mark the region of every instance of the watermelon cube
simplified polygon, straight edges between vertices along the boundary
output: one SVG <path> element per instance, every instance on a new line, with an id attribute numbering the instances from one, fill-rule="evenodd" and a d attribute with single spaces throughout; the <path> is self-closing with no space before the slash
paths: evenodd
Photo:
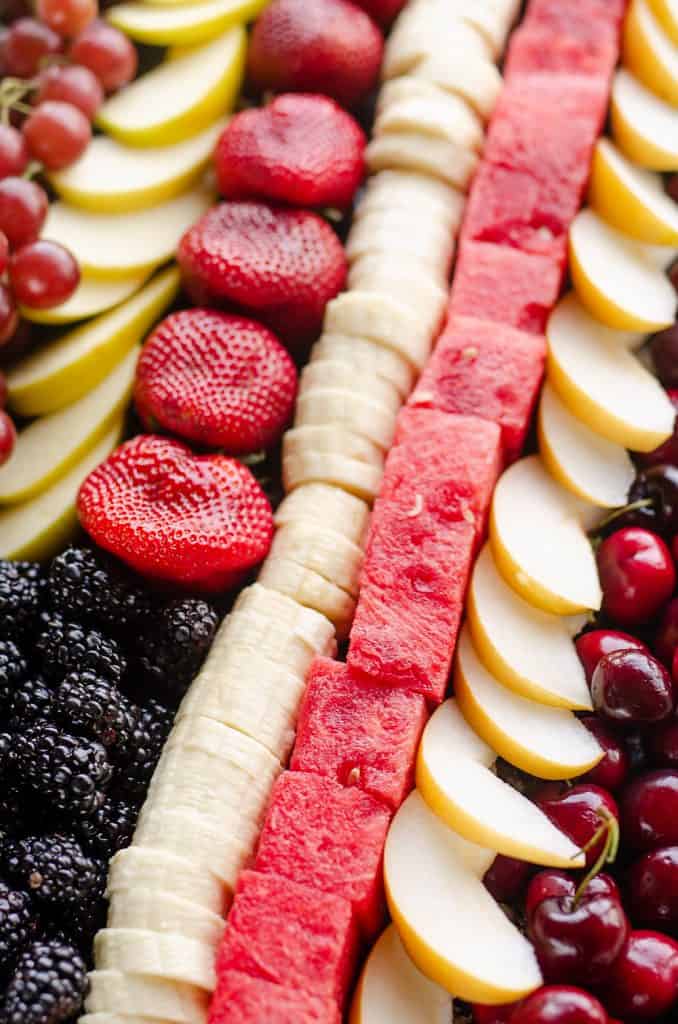
<path id="1" fill-rule="evenodd" d="M 367 938 L 373 938 L 383 925 L 385 913 L 382 871 L 382 854 L 391 814 L 389 809 L 369 795 L 356 788 L 345 788 L 331 779 L 300 772 L 285 772 L 276 782 L 253 868 L 263 874 L 272 875 L 305 885 L 323 893 L 341 897 L 352 906 L 358 924 Z"/>
<path id="2" fill-rule="evenodd" d="M 504 67 L 505 82 L 512 82 L 517 76 L 524 75 L 565 72 L 571 74 L 607 77 L 617 61 L 618 48 L 616 40 L 611 32 L 602 32 L 592 35 L 590 39 L 580 38 L 553 31 L 548 25 L 535 22 L 526 22 L 512 35 Z"/>
<path id="3" fill-rule="evenodd" d="M 305 698 L 301 709 L 291 769 L 329 777 L 344 786 L 355 786 L 394 810 L 398 808 L 414 785 L 414 765 L 419 740 L 427 718 L 426 702 L 421 695 L 400 690 L 377 687 L 357 678 L 345 664 L 319 656 L 312 664 Z"/>
<path id="4" fill-rule="evenodd" d="M 616 39 L 627 8 L 628 0 L 579 0 L 575 3 L 563 3 L 563 0 L 530 0 L 525 18 L 527 24 L 544 24 L 554 29 L 557 34 L 583 39 L 588 39 L 598 33 L 608 31 Z"/>
<path id="5" fill-rule="evenodd" d="M 454 316 L 450 319 L 409 401 L 411 407 L 437 409 L 459 414 L 481 416 L 500 425 L 505 461 L 510 462 L 516 459 L 522 450 L 543 375 L 546 347 L 544 336 L 469 317 Z"/>
<path id="6" fill-rule="evenodd" d="M 461 246 L 451 293 L 449 308 L 451 315 L 460 315 L 497 322 L 526 331 L 543 335 L 548 317 L 560 293 L 563 274 L 562 266 L 546 256 L 523 252 L 515 248 L 488 243 L 465 241 Z"/>
<path id="7" fill-rule="evenodd" d="M 227 970 L 219 977 L 209 1012 L 208 1024 L 289 1024 L 341 1024 L 341 1015 L 336 1004 L 332 999 L 316 996 L 296 988 L 284 987 L 260 978 L 255 978 L 235 970 Z"/>
<path id="8" fill-rule="evenodd" d="M 323 893 L 288 879 L 248 870 L 242 873 L 217 957 L 216 969 L 218 979 L 234 971 L 294 990 L 309 993 L 343 1007 L 354 977 L 360 942 L 354 914 L 349 902 L 339 896 Z"/>

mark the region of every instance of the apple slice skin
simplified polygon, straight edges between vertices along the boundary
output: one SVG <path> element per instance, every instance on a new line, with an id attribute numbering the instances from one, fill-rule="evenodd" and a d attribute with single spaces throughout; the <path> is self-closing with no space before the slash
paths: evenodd
<path id="1" fill-rule="evenodd" d="M 674 105 L 678 105 L 678 69 L 676 65 L 676 57 L 671 42 L 667 38 L 661 25 L 655 17 L 650 4 L 645 0 L 632 0 L 624 25 L 622 58 L 624 66 L 649 88 L 663 99 Z"/>
<path id="2" fill-rule="evenodd" d="M 603 138 L 598 141 L 594 154 L 589 191 L 589 202 L 604 220 L 618 230 L 643 243 L 660 246 L 674 246 L 678 244 L 678 214 L 672 200 L 664 193 L 661 178 L 632 164 L 608 139 Z M 654 202 L 658 203 L 658 209 L 651 208 Z M 657 195 L 652 195 L 656 188 Z"/>
<path id="3" fill-rule="evenodd" d="M 66 324 L 92 317 L 111 309 L 129 298 L 142 287 L 149 275 L 147 271 L 117 280 L 100 280 L 83 273 L 79 285 L 69 299 L 60 305 L 44 309 L 33 309 L 21 306 L 20 313 L 29 321 L 41 324 Z"/>
<path id="4" fill-rule="evenodd" d="M 198 0 L 192 3 L 163 0 L 162 6 L 152 0 L 117 4 L 107 12 L 107 20 L 137 42 L 165 46 L 174 44 L 191 45 L 209 41 L 229 28 L 253 20 L 266 5 L 267 0 Z"/>
<path id="5" fill-rule="evenodd" d="M 622 69 L 615 76 L 611 96 L 610 114 L 613 138 L 622 152 L 634 163 L 646 169 L 663 172 L 678 171 L 678 130 L 674 122 L 675 112 L 673 108 L 655 95 L 626 70 Z M 644 106 L 651 115 L 650 119 L 638 115 L 638 105 Z M 642 123 L 647 128 L 644 132 L 638 125 Z M 659 131 L 656 124 L 661 126 Z"/>
<path id="6" fill-rule="evenodd" d="M 674 45 L 678 46 L 678 3 L 674 0 L 648 0 L 649 5 L 655 16 L 662 26 Z"/>

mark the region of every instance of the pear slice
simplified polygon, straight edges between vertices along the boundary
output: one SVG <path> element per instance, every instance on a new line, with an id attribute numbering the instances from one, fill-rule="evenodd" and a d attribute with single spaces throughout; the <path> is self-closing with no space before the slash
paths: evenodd
<path id="1" fill-rule="evenodd" d="M 559 616 L 600 608 L 601 595 L 594 555 L 582 523 L 580 503 L 549 476 L 538 456 L 530 456 L 514 464 L 501 477 L 495 490 L 491 513 L 490 538 L 497 567 L 509 585 L 530 604 Z"/>
<path id="2" fill-rule="evenodd" d="M 655 17 L 651 7 L 647 0 L 632 0 L 625 22 L 623 40 L 622 59 L 625 67 L 657 95 L 673 105 L 678 105 L 678 48 L 671 40 Z"/>
<path id="3" fill-rule="evenodd" d="M 507 918 L 482 883 L 482 877 L 494 858 L 494 851 L 469 843 L 442 822 L 427 806 L 420 794 L 415 791 L 407 798 L 394 817 L 385 844 L 384 875 L 389 908 L 405 948 L 419 970 L 447 991 L 465 1000 L 492 1004 L 517 1001 L 540 985 L 541 976 L 532 945 Z"/>
<path id="4" fill-rule="evenodd" d="M 669 280 L 649 257 L 641 245 L 611 227 L 591 209 L 585 209 L 575 217 L 570 230 L 570 271 L 574 286 L 582 302 L 596 319 L 607 326 L 622 330 L 650 332 L 659 330 L 673 323 L 676 309 L 676 294 Z"/>
<path id="5" fill-rule="evenodd" d="M 121 417 L 110 428 L 104 437 L 69 472 L 50 487 L 29 501 L 0 510 L 0 558 L 10 559 L 44 560 L 50 558 L 69 542 L 77 527 L 76 502 L 79 489 L 85 479 L 114 449 L 122 436 L 124 423 Z"/>
<path id="6" fill-rule="evenodd" d="M 540 704 L 520 696 L 502 685 L 485 668 L 475 652 L 468 627 L 464 625 L 458 644 L 454 683 L 455 694 L 459 708 L 472 729 L 503 758 L 521 770 L 544 779 L 561 780 L 573 778 L 586 772 L 600 761 L 603 754 L 594 737 L 571 711 Z"/>
<path id="7" fill-rule="evenodd" d="M 106 132 L 125 143 L 138 146 L 153 146 L 179 142 L 202 130 L 230 109 L 239 91 L 243 73 L 246 47 L 246 35 L 242 26 L 230 30 L 207 43 L 190 49 L 173 59 L 168 59 L 153 70 L 141 76 L 106 101 L 97 113 L 97 123 Z"/>
<path id="8" fill-rule="evenodd" d="M 590 710 L 592 706 L 584 672 L 571 638 L 584 626 L 584 616 L 567 617 L 544 612 L 523 601 L 505 581 L 497 570 L 490 547 L 486 544 L 475 564 L 469 588 L 468 605 L 468 619 L 475 647 L 484 663 L 500 682 L 520 695 L 544 704 L 575 709 Z"/>
<path id="9" fill-rule="evenodd" d="M 121 412 L 131 396 L 140 347 L 137 346 L 125 356 L 119 366 L 96 387 L 75 403 L 35 420 L 20 432 L 10 458 L 0 469 L 0 504 L 12 504 L 24 501 L 45 490 L 57 479 L 61 477 L 91 449 Z"/>
<path id="10" fill-rule="evenodd" d="M 585 857 L 582 851 L 550 821 L 536 805 L 512 786 L 499 779 L 492 769 L 497 755 L 468 725 L 453 698 L 440 705 L 429 721 L 422 738 L 417 759 L 417 788 L 432 811 L 465 839 L 508 856 L 545 866 L 572 868 L 584 866 Z"/>
<path id="11" fill-rule="evenodd" d="M 673 431 L 675 411 L 658 381 L 620 341 L 620 334 L 603 326 L 584 309 L 572 292 L 557 305 L 547 324 L 548 355 L 547 359 L 549 380 L 569 410 L 594 432 L 623 447 L 644 452 L 652 451 L 670 437 Z"/>
<path id="12" fill-rule="evenodd" d="M 230 28 L 255 18 L 265 5 L 266 0 L 200 0 L 194 3 L 173 3 L 167 0 L 161 5 L 149 0 L 117 4 L 107 11 L 107 20 L 135 41 L 153 45 L 165 46 L 177 43 L 191 45 L 206 42 Z"/>
<path id="13" fill-rule="evenodd" d="M 446 991 L 423 975 L 414 965 L 404 949 L 396 928 L 391 924 L 384 931 L 373 947 L 361 976 L 354 996 L 348 1024 L 432 1024 L 451 1024 L 453 1017 L 452 999 Z"/>
<path id="14" fill-rule="evenodd" d="M 20 307 L 22 315 L 32 322 L 46 324 L 66 324 L 86 319 L 97 315 L 125 301 L 140 289 L 148 277 L 148 270 L 123 278 L 106 280 L 100 279 L 86 273 L 82 273 L 79 285 L 69 299 L 59 305 L 44 309 L 34 309 L 27 307 Z"/>
<path id="15" fill-rule="evenodd" d="M 198 185 L 188 192 L 145 210 L 124 214 L 98 214 L 82 210 L 62 202 L 51 202 L 42 232 L 44 237 L 60 243 L 72 252 L 83 271 L 96 278 L 123 278 L 149 271 L 171 259 L 184 232 L 196 222 L 214 201 L 214 190 L 204 185 Z"/>
<path id="16" fill-rule="evenodd" d="M 594 210 L 613 227 L 638 241 L 659 246 L 674 246 L 678 244 L 678 206 L 666 193 L 660 176 L 642 169 L 631 163 L 609 139 L 601 138 L 597 144 L 594 155 L 589 193 L 589 201 Z"/>
<path id="17" fill-rule="evenodd" d="M 21 416 L 35 416 L 53 412 L 80 398 L 99 383 L 156 322 L 175 297 L 179 288 L 179 273 L 176 267 L 170 267 L 157 275 L 138 293 L 114 309 L 64 335 L 30 354 L 10 369 L 7 374 L 10 407 Z"/>
<path id="18" fill-rule="evenodd" d="M 542 391 L 538 417 L 539 444 L 542 460 L 553 477 L 576 496 L 601 508 L 614 508 L 625 505 L 629 489 L 635 477 L 635 469 L 626 449 L 609 441 L 593 431 L 570 412 L 547 381 Z"/>
<path id="19" fill-rule="evenodd" d="M 678 0 L 649 0 L 649 6 L 667 34 L 674 44 L 678 46 Z"/>
<path id="20" fill-rule="evenodd" d="M 678 171 L 678 120 L 674 107 L 657 96 L 628 71 L 622 68 L 615 74 L 611 96 L 611 121 L 613 138 L 619 147 L 630 160 L 642 167 L 658 171 Z"/>
<path id="21" fill-rule="evenodd" d="M 82 157 L 64 169 L 49 175 L 50 182 L 58 194 L 73 206 L 99 213 L 122 213 L 144 209 L 173 198 L 191 187 L 198 179 L 207 165 L 219 136 L 228 121 L 222 117 L 211 123 L 207 128 L 178 143 L 144 149 L 125 145 L 106 135 L 97 135 L 91 140 Z"/>

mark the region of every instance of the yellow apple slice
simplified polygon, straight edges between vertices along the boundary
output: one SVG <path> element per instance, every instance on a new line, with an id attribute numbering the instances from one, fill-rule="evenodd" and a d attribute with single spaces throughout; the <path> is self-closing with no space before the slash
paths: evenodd
<path id="1" fill-rule="evenodd" d="M 482 883 L 482 877 L 494 858 L 494 851 L 469 843 L 442 822 L 427 806 L 420 794 L 415 791 L 406 800 L 393 819 L 385 844 L 384 874 L 389 908 L 405 948 L 419 970 L 447 991 L 465 1000 L 486 1003 L 513 1002 L 523 997 L 541 984 L 541 976 L 532 945 L 508 919 Z"/>
<path id="2" fill-rule="evenodd" d="M 208 41 L 232 27 L 253 19 L 265 7 L 266 0 L 201 0 L 191 4 L 166 2 L 161 5 L 149 0 L 142 2 L 119 3 L 107 11 L 106 18 L 115 26 L 136 41 L 153 45 L 165 46 L 177 43 L 192 45 Z"/>
<path id="3" fill-rule="evenodd" d="M 657 380 L 620 341 L 620 334 L 603 326 L 584 309 L 572 292 L 557 305 L 547 324 L 548 358 L 548 371 L 550 382 L 570 411 L 596 433 L 625 448 L 646 452 L 654 450 L 672 434 L 676 412 Z"/>
<path id="4" fill-rule="evenodd" d="M 541 704 L 524 698 L 501 684 L 484 666 L 475 652 L 468 627 L 462 629 L 457 652 L 454 689 L 459 708 L 472 729 L 503 758 L 521 770 L 543 779 L 560 780 L 573 778 L 586 772 L 601 760 L 603 754 L 594 737 L 571 711 Z"/>
<path id="5" fill-rule="evenodd" d="M 0 504 L 13 504 L 24 501 L 45 490 L 56 480 L 61 477 L 91 449 L 119 415 L 131 396 L 140 347 L 137 346 L 127 354 L 119 365 L 101 383 L 82 398 L 60 410 L 34 420 L 19 433 L 11 457 L 0 469 Z"/>
<path id="6" fill-rule="evenodd" d="M 635 469 L 626 449 L 600 436 L 572 414 L 547 381 L 542 391 L 538 417 L 538 429 L 540 453 L 545 466 L 556 480 L 579 498 L 602 508 L 613 508 L 625 505 L 629 489 L 635 477 Z"/>
<path id="7" fill-rule="evenodd" d="M 82 273 L 79 285 L 69 299 L 59 305 L 44 309 L 35 309 L 20 306 L 22 315 L 31 322 L 47 324 L 66 324 L 90 318 L 108 310 L 126 300 L 139 290 L 148 277 L 148 272 L 144 271 L 121 279 L 102 280 L 86 273 Z"/>
<path id="8" fill-rule="evenodd" d="M 610 140 L 602 137 L 597 144 L 594 155 L 589 193 L 589 201 L 594 210 L 608 223 L 618 230 L 639 241 L 658 246 L 675 246 L 678 242 L 678 206 L 666 193 L 660 176 L 638 167 L 626 158 Z"/>
<path id="9" fill-rule="evenodd" d="M 175 266 L 161 272 L 133 297 L 114 309 L 77 328 L 30 354 L 10 369 L 7 374 L 10 407 L 21 416 L 35 416 L 53 412 L 80 398 L 99 383 L 156 322 L 175 297 L 179 288 L 179 272 Z"/>
<path id="10" fill-rule="evenodd" d="M 123 433 L 123 419 L 115 422 L 104 437 L 69 472 L 50 487 L 29 501 L 0 510 L 0 558 L 42 560 L 52 557 L 68 543 L 77 528 L 76 503 L 77 495 L 81 485 L 90 472 L 104 460 L 117 445 Z"/>
<path id="11" fill-rule="evenodd" d="M 580 503 L 549 476 L 538 456 L 530 456 L 514 464 L 501 477 L 495 490 L 491 511 L 490 539 L 497 567 L 508 584 L 527 602 L 557 615 L 568 615 L 600 607 L 601 595 L 594 555 L 582 523 Z"/>
<path id="12" fill-rule="evenodd" d="M 191 49 L 141 76 L 106 101 L 98 111 L 97 122 L 103 130 L 125 143 L 138 146 L 153 146 L 179 142 L 205 128 L 230 108 L 239 90 L 243 72 L 246 47 L 246 36 L 243 27 L 237 27 L 209 42 Z"/>
<path id="13" fill-rule="evenodd" d="M 571 639 L 584 626 L 585 617 L 554 615 L 536 608 L 521 599 L 501 576 L 494 562 L 490 546 L 485 545 L 473 569 L 468 596 L 468 619 L 475 647 L 484 663 L 500 682 L 524 697 L 546 704 L 580 710 L 590 710 L 592 706 L 584 672 Z"/>
<path id="14" fill-rule="evenodd" d="M 655 17 L 647 0 L 632 0 L 625 22 L 623 41 L 622 59 L 625 67 L 653 92 L 673 105 L 678 105 L 678 49 L 667 35 Z"/>
<path id="15" fill-rule="evenodd" d="M 655 16 L 662 26 L 669 37 L 675 45 L 678 45 L 678 0 L 649 0 L 649 4 Z"/>
<path id="16" fill-rule="evenodd" d="M 349 1024 L 432 1024 L 451 1024 L 453 1017 L 453 1009 L 451 997 L 446 991 L 423 975 L 415 966 L 405 951 L 395 926 L 391 924 L 384 931 L 373 947 L 361 975 L 352 1003 Z"/>
<path id="17" fill-rule="evenodd" d="M 106 279 L 127 277 L 152 270 L 172 258 L 184 232 L 198 220 L 214 201 L 214 191 L 205 185 L 197 185 L 193 190 L 145 210 L 122 214 L 99 214 L 82 210 L 62 202 L 50 203 L 42 233 L 44 237 L 60 243 L 72 252 L 83 271 L 94 277 Z"/>
<path id="18" fill-rule="evenodd" d="M 678 171 L 678 121 L 674 107 L 657 96 L 628 71 L 621 68 L 615 75 L 611 97 L 611 120 L 613 137 L 618 146 L 630 160 L 642 167 L 658 171 Z"/>
<path id="19" fill-rule="evenodd" d="M 536 805 L 513 787 L 500 779 L 492 769 L 497 755 L 468 725 L 453 698 L 440 706 L 429 721 L 422 738 L 417 759 L 417 787 L 423 798 L 434 813 L 466 840 L 488 847 L 502 854 L 544 866 L 571 868 L 584 867 L 585 857 L 582 851 L 550 821 Z"/>
<path id="20" fill-rule="evenodd" d="M 582 302 L 596 319 L 607 326 L 621 330 L 651 332 L 659 330 L 673 323 L 676 309 L 676 293 L 667 277 L 647 255 L 642 245 L 611 227 L 591 209 L 585 209 L 575 217 L 570 230 L 570 271 L 574 286 Z"/>
<path id="21" fill-rule="evenodd" d="M 227 122 L 227 118 L 219 118 L 202 131 L 179 143 L 142 149 L 125 145 L 106 135 L 97 135 L 91 141 L 81 158 L 63 170 L 49 175 L 50 182 L 58 194 L 72 205 L 98 213 L 122 213 L 144 209 L 173 198 L 191 187 L 198 179 L 209 161 L 217 140 Z"/>

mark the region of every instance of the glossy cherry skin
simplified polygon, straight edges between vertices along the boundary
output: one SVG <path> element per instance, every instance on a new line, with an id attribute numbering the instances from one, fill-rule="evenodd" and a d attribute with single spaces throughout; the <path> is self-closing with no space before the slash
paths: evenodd
<path id="1" fill-rule="evenodd" d="M 661 724 L 649 732 L 646 743 L 650 759 L 653 765 L 660 768 L 678 768 L 678 721 L 675 717 Z"/>
<path id="2" fill-rule="evenodd" d="M 608 629 L 598 629 L 580 635 L 575 642 L 576 649 L 585 671 L 587 682 L 591 683 L 595 669 L 599 661 L 605 656 L 620 650 L 632 649 L 650 653 L 646 645 L 637 638 L 625 632 Z"/>
<path id="3" fill-rule="evenodd" d="M 534 871 L 534 867 L 529 863 L 499 854 L 486 873 L 483 880 L 486 887 L 496 901 L 506 903 L 510 903 L 520 898 L 531 875 Z"/>
<path id="4" fill-rule="evenodd" d="M 648 528 L 654 530 L 664 536 L 672 537 L 678 530 L 678 467 L 670 463 L 661 463 L 641 470 L 630 489 L 628 497 L 629 503 L 649 500 L 651 505 L 645 507 L 644 512 L 649 515 Z"/>
<path id="5" fill-rule="evenodd" d="M 607 790 L 615 791 L 623 785 L 628 777 L 630 765 L 628 752 L 623 744 L 608 725 L 599 718 L 593 715 L 588 715 L 581 718 L 582 723 L 595 737 L 604 752 L 603 759 L 580 779 L 589 782 Z"/>
<path id="6" fill-rule="evenodd" d="M 544 869 L 536 874 L 529 883 L 525 900 L 525 911 L 526 917 L 529 921 L 534 910 L 544 900 L 562 897 L 574 898 L 579 881 L 572 873 L 556 869 Z M 612 877 L 606 873 L 602 872 L 593 877 L 586 886 L 585 892 L 589 897 L 598 896 L 605 896 L 621 902 L 621 896 L 618 886 Z"/>
<path id="7" fill-rule="evenodd" d="M 654 931 L 632 931 L 624 948 L 611 969 L 608 981 L 602 993 L 602 998 L 609 1012 L 622 1017 L 625 1021 L 639 1019 L 644 1021 L 658 1016 L 673 1006 L 678 996 L 678 944 L 670 938 Z"/>
<path id="8" fill-rule="evenodd" d="M 516 1008 L 516 1003 L 494 1006 L 490 1006 L 478 1004 L 473 1004 L 472 1008 L 474 1024 L 509 1024 L 511 1015 Z"/>
<path id="9" fill-rule="evenodd" d="M 529 921 L 529 936 L 534 945 L 545 981 L 579 984 L 589 986 L 604 981 L 611 966 L 623 947 L 629 932 L 628 922 L 619 900 L 607 896 L 584 893 L 576 904 L 571 896 L 561 896 L 544 900 L 535 907 Z"/>
<path id="10" fill-rule="evenodd" d="M 674 696 L 672 679 L 662 664 L 650 655 L 641 651 L 625 650 L 606 655 L 597 665 L 592 679 L 591 692 L 594 707 L 598 713 L 613 724 L 619 726 L 646 726 L 656 724 L 670 717 L 674 710 Z"/>
<path id="11" fill-rule="evenodd" d="M 678 647 L 678 598 L 672 598 L 667 604 L 664 609 L 654 636 L 653 653 L 667 666 L 671 666 L 675 652 Z"/>
<path id="12" fill-rule="evenodd" d="M 632 867 L 628 875 L 627 895 L 629 910 L 634 924 L 643 927 L 657 929 L 675 936 L 678 932 L 678 846 L 667 846 L 645 853 Z"/>
<path id="13" fill-rule="evenodd" d="M 545 986 L 534 993 L 517 1006 L 510 1018 L 510 1024 L 608 1024 L 608 1016 L 601 1003 L 593 995 L 578 988 L 562 985 Z"/>
<path id="14" fill-rule="evenodd" d="M 566 791 L 560 796 L 553 799 L 541 799 L 537 801 L 540 807 L 553 823 L 580 847 L 584 847 L 593 837 L 605 822 L 607 814 L 619 819 L 619 812 L 616 802 L 610 793 L 597 786 L 589 784 L 580 784 Z M 603 848 L 605 838 L 603 835 L 599 842 L 593 845 L 587 852 L 587 865 L 591 866 L 597 859 Z"/>
<path id="15" fill-rule="evenodd" d="M 633 780 L 623 793 L 620 802 L 622 835 L 625 846 L 638 851 L 646 851 L 668 845 L 678 845 L 678 770 L 665 769 L 649 772 Z"/>
<path id="16" fill-rule="evenodd" d="M 623 625 L 636 625 L 651 620 L 672 595 L 677 580 L 671 553 L 662 539 L 650 531 L 635 527 L 629 527 L 617 531 L 605 539 L 599 548 L 597 558 L 603 594 L 603 608 L 611 618 Z"/>
<path id="17" fill-rule="evenodd" d="M 641 464 L 647 466 L 662 463 L 668 463 L 674 465 L 678 465 L 678 423 L 677 423 L 672 436 L 656 449 L 648 453 L 637 454 L 637 457 Z M 678 390 L 669 388 L 667 395 L 678 413 Z M 676 363 L 676 371 L 678 375 L 678 360 Z M 678 331 L 674 329 L 678 336 Z"/>

